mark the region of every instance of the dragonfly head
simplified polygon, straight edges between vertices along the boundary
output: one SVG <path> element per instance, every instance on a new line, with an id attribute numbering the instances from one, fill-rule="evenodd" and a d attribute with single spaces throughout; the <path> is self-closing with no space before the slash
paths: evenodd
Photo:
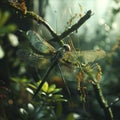
<path id="1" fill-rule="evenodd" d="M 65 51 L 66 52 L 67 51 L 71 51 L 71 49 L 70 45 L 66 44 L 65 45 L 64 43 L 63 48 Z"/>

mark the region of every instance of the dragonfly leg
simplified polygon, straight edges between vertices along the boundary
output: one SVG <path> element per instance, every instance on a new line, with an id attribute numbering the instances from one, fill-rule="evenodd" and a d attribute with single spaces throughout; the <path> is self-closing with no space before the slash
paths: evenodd
<path id="1" fill-rule="evenodd" d="M 62 73 L 61 66 L 60 68 L 60 63 L 58 61 L 57 63 L 60 73 L 61 77 L 64 82 L 66 88 L 68 92 L 68 93 L 70 96 L 71 98 L 71 93 L 69 88 L 66 82 Z"/>

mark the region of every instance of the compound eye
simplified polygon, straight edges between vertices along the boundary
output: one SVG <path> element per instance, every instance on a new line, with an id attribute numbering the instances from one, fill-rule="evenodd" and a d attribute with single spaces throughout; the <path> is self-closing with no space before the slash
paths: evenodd
<path id="1" fill-rule="evenodd" d="M 66 52 L 67 51 L 71 51 L 71 49 L 70 45 L 66 44 L 64 44 L 63 46 Z"/>

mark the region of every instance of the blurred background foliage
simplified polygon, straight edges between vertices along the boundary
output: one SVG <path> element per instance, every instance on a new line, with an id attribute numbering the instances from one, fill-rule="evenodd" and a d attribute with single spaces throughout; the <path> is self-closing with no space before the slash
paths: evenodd
<path id="1" fill-rule="evenodd" d="M 77 81 L 75 81 L 75 75 L 71 76 L 67 73 L 65 73 L 70 81 L 67 81 L 69 85 L 71 93 L 71 100 L 70 96 L 64 88 L 64 83 L 62 82 L 58 72 L 53 72 L 50 76 L 52 83 L 56 83 L 56 85 L 49 85 L 46 83 L 47 88 L 43 88 L 43 92 L 39 94 L 35 100 L 32 100 L 32 95 L 37 86 L 38 77 L 32 67 L 28 69 L 26 64 L 21 62 L 19 58 L 16 56 L 16 52 L 19 48 L 24 47 L 29 47 L 27 39 L 25 34 L 21 30 L 26 32 L 27 30 L 32 29 L 39 32 L 42 36 L 48 40 L 52 38 L 52 37 L 43 25 L 39 25 L 34 21 L 26 17 L 24 17 L 8 5 L 6 0 L 6 2 L 0 1 L 0 120 L 11 120 L 15 119 L 20 120 L 55 120 L 64 120 L 104 120 L 104 114 L 96 100 L 93 90 L 90 85 L 86 85 L 87 97 L 87 102 L 83 103 L 80 99 L 80 97 L 77 93 Z M 78 30 L 65 38 L 65 42 L 69 43 L 73 42 L 75 49 L 82 50 L 88 50 L 101 49 L 105 50 L 107 54 L 106 58 L 100 61 L 100 66 L 101 64 L 103 74 L 102 75 L 101 85 L 103 93 L 109 104 L 115 100 L 115 99 L 120 97 L 120 77 L 119 73 L 120 69 L 120 25 L 119 21 L 120 17 L 120 4 L 119 0 L 94 1 L 68 0 L 42 0 L 28 1 L 26 0 L 26 5 L 28 10 L 33 10 L 37 14 L 43 17 L 53 28 L 57 33 L 61 33 L 67 28 L 74 24 L 80 17 L 86 13 L 89 8 L 93 11 L 93 16 Z M 120 102 L 115 103 L 117 104 L 112 105 L 112 109 L 115 120 L 119 120 L 120 116 Z M 38 71 L 42 74 L 44 73 L 46 69 Z M 52 88 L 52 91 L 48 94 L 47 90 Z M 63 87 L 63 90 L 56 88 L 57 87 Z M 65 101 L 68 100 L 68 102 Z"/>

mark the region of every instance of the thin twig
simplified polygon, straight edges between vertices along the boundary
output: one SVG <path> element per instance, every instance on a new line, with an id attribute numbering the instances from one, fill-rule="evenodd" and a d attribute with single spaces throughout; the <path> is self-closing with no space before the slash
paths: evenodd
<path id="1" fill-rule="evenodd" d="M 71 97 L 71 93 L 69 88 L 66 82 L 62 73 L 62 70 L 60 66 L 60 63 L 59 62 L 57 63 L 61 77 L 66 87 L 68 93 L 70 97 L 71 100 L 72 98 Z"/>
<path id="2" fill-rule="evenodd" d="M 60 33 L 62 34 L 50 40 L 54 41 L 57 40 L 58 40 L 58 41 L 64 38 L 69 35 L 73 32 L 75 31 L 84 23 L 91 17 L 91 12 L 92 14 L 91 10 L 88 10 L 86 14 L 81 18 L 80 19 L 77 23 L 73 25 L 65 31 L 62 33 Z M 56 40 L 56 38 L 57 38 L 57 39 Z"/>

